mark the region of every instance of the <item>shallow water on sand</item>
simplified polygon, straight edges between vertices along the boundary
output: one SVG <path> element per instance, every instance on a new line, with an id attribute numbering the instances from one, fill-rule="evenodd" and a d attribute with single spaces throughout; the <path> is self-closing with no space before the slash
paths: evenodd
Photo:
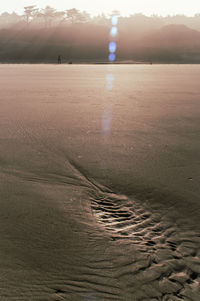
<path id="1" fill-rule="evenodd" d="M 199 96 L 200 90 L 199 86 L 200 66 L 194 65 L 150 65 L 115 65 L 111 66 L 103 65 L 64 65 L 60 66 L 44 65 L 1 65 L 0 100 L 0 230 L 1 234 L 0 245 L 1 290 L 0 300 L 68 300 L 72 301 L 87 300 L 199 300 L 200 290 L 200 203 L 199 192 L 200 160 L 199 121 L 200 107 Z"/>

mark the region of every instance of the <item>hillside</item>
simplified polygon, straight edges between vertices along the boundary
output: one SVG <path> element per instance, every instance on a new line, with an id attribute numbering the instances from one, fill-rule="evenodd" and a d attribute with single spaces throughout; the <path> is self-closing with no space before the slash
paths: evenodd
<path id="1" fill-rule="evenodd" d="M 5 63 L 5 62 L 16 63 L 22 62 L 39 63 L 37 62 L 51 63 L 56 62 L 58 54 L 62 56 L 64 62 L 73 61 L 78 62 L 82 61 L 89 62 L 107 62 L 109 35 L 110 27 L 103 25 L 75 24 L 67 27 L 60 26 L 49 28 L 44 28 L 38 29 L 30 28 L 16 29 L 10 28 L 0 30 L 0 62 Z M 141 33 L 136 36 L 133 32 L 129 33 L 119 26 L 119 34 L 116 40 L 118 46 L 117 55 L 117 60 L 131 60 L 148 61 L 168 63 L 200 63 L 200 32 L 192 29 L 184 25 L 173 24 L 157 29 L 151 29 L 149 32 Z"/>

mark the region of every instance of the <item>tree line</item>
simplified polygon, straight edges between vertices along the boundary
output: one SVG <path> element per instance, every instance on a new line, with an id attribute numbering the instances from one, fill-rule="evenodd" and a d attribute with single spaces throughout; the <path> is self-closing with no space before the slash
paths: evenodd
<path id="1" fill-rule="evenodd" d="M 101 14 L 97 16 L 92 16 L 84 11 L 80 11 L 75 8 L 59 11 L 47 5 L 44 9 L 39 9 L 34 5 L 24 7 L 24 13 L 19 15 L 14 12 L 10 14 L 6 13 L 0 14 L 0 62 L 6 63 L 21 62 L 41 63 L 56 62 L 59 55 L 61 56 L 63 62 L 108 62 L 108 45 L 111 39 L 111 17 L 116 14 L 119 20 L 118 24 L 117 33 L 114 38 L 117 45 L 117 58 L 116 62 L 136 62 L 193 63 L 200 63 L 200 14 L 190 17 L 182 15 L 170 16 L 163 17 L 155 15 L 151 16 L 146 16 L 142 14 L 135 14 L 127 17 L 121 16 L 118 11 L 114 11 L 109 15 Z"/>
<path id="2" fill-rule="evenodd" d="M 10 27 L 14 25 L 20 28 L 26 25 L 33 28 L 36 27 L 50 27 L 61 26 L 78 23 L 92 23 L 90 22 L 106 24 L 108 22 L 108 18 L 103 14 L 96 16 L 92 17 L 89 13 L 85 11 L 81 11 L 75 8 L 67 9 L 63 11 L 59 11 L 54 8 L 50 6 L 46 6 L 44 9 L 40 9 L 33 5 L 24 7 L 24 14 L 20 15 L 14 12 L 12 13 L 5 12 L 0 15 L 0 28 L 5 28 Z"/>
<path id="3" fill-rule="evenodd" d="M 173 24 L 183 24 L 193 29 L 200 30 L 200 13 L 195 14 L 192 18 L 184 15 L 162 16 L 154 15 L 150 16 L 146 16 L 141 13 L 139 14 L 133 14 L 127 17 L 120 16 L 119 11 L 113 11 L 110 15 L 100 14 L 96 16 L 91 16 L 88 12 L 79 10 L 75 8 L 59 11 L 49 5 L 42 9 L 38 8 L 34 5 L 24 7 L 24 11 L 21 15 L 14 12 L 10 13 L 5 12 L 0 15 L 0 28 L 8 28 L 13 26 L 20 29 L 24 27 L 35 28 L 40 28 L 42 27 L 47 28 L 61 26 L 66 26 L 76 24 L 85 23 L 87 24 L 110 25 L 110 17 L 113 15 L 117 15 L 120 20 L 121 27 L 129 27 L 129 29 L 134 26 L 138 27 L 139 32 L 152 29 L 160 28 L 166 25 Z"/>

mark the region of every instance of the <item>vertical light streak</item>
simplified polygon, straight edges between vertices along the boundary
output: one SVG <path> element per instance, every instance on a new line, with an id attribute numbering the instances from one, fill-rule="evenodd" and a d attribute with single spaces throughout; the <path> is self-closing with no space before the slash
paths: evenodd
<path id="1" fill-rule="evenodd" d="M 117 44 L 115 38 L 117 37 L 118 31 L 117 24 L 118 26 L 118 17 L 116 16 L 112 16 L 112 21 L 111 19 L 112 25 L 112 29 L 111 27 L 110 34 L 111 40 L 109 44 L 109 54 L 108 58 L 109 62 L 114 62 L 116 60 L 116 56 Z"/>
<path id="2" fill-rule="evenodd" d="M 117 26 L 118 22 L 118 17 L 113 15 L 111 20 L 112 26 L 110 32 L 110 39 L 108 47 L 109 52 L 108 59 L 109 62 L 112 63 L 116 60 L 116 55 L 117 47 L 116 38 L 118 34 L 118 30 Z M 107 138 L 109 137 L 112 129 L 112 120 L 113 116 L 112 111 L 112 104 L 107 101 L 104 106 L 103 112 L 102 115 L 102 135 Z M 106 88 L 109 93 L 113 90 L 114 84 L 115 79 L 113 74 L 110 71 L 106 76 Z"/>

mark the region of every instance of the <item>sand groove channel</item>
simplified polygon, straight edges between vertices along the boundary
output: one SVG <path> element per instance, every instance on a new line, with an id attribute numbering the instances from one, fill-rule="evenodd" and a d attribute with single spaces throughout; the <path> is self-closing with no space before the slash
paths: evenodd
<path id="1" fill-rule="evenodd" d="M 190 300 L 199 301 L 200 291 L 200 234 L 189 230 L 187 231 L 180 229 L 164 216 L 160 213 L 154 213 L 146 209 L 139 200 L 129 198 L 124 195 L 120 195 L 116 194 L 107 187 L 105 187 L 89 177 L 85 171 L 76 163 L 68 157 L 68 161 L 76 177 L 89 188 L 90 202 L 91 208 L 97 224 L 110 236 L 113 243 L 118 242 L 127 242 L 132 248 L 133 255 L 137 249 L 142 256 L 130 262 L 126 262 L 126 256 L 122 261 L 117 264 L 115 277 L 127 285 L 121 291 L 125 289 L 128 296 L 125 300 L 159 300 L 170 301 Z"/>
<path id="2" fill-rule="evenodd" d="M 198 301 L 200 294 L 200 256 L 199 248 L 200 236 L 190 231 L 183 232 L 157 213 L 154 214 L 146 210 L 138 201 L 130 200 L 125 196 L 119 196 L 113 193 L 96 193 L 91 196 L 91 206 L 98 222 L 106 231 L 111 237 L 112 241 L 128 241 L 136 249 L 140 250 L 142 257 L 136 261 L 125 265 L 119 265 L 119 270 L 118 277 L 127 283 L 127 289 L 132 296 L 136 296 L 136 300 L 150 300 L 149 298 L 156 298 L 156 300 L 193 300 Z"/>

